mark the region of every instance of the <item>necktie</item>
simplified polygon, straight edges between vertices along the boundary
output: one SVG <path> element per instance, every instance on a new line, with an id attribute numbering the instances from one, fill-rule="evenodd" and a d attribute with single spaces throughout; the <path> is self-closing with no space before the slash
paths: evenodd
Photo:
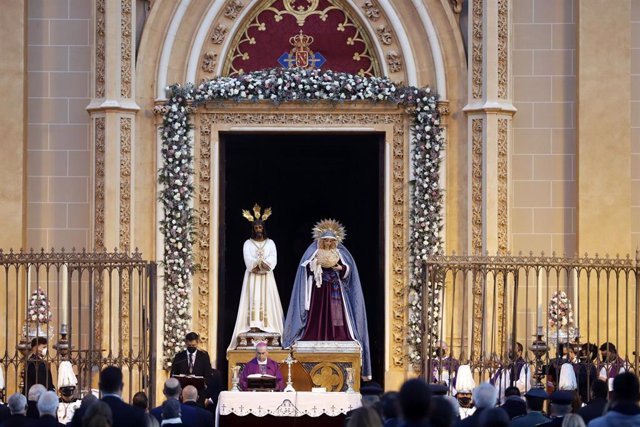
<path id="1" fill-rule="evenodd" d="M 193 357 L 193 353 L 190 353 L 189 356 L 189 373 L 192 374 L 193 372 L 193 364 L 194 366 Z"/>

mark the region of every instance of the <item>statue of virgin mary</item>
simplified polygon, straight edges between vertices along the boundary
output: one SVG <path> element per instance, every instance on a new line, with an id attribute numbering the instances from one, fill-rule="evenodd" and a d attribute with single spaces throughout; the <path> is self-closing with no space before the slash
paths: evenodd
<path id="1" fill-rule="evenodd" d="M 364 300 L 358 271 L 353 257 L 342 243 L 345 236 L 345 229 L 337 220 L 325 219 L 316 224 L 313 230 L 313 241 L 303 255 L 298 268 L 284 327 L 283 340 L 283 348 L 289 348 L 298 341 L 356 341 L 360 345 L 362 353 L 362 378 L 371 378 L 371 369 L 367 321 Z"/>

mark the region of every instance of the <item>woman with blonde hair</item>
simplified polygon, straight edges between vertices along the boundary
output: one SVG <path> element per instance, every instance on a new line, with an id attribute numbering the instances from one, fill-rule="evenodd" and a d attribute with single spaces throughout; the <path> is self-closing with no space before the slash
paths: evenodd
<path id="1" fill-rule="evenodd" d="M 568 414 L 563 417 L 562 426 L 563 427 L 586 427 L 586 425 L 582 417 L 576 414 Z"/>

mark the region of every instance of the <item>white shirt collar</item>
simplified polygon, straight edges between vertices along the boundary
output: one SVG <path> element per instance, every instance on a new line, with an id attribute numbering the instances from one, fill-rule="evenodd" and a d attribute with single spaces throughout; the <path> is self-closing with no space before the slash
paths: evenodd
<path id="1" fill-rule="evenodd" d="M 266 360 L 263 362 L 259 361 L 261 360 L 256 359 L 258 364 L 261 365 L 266 365 L 268 361 L 268 359 L 264 359 Z"/>
<path id="2" fill-rule="evenodd" d="M 180 417 L 176 417 L 178 418 L 174 418 L 164 419 L 162 420 L 161 425 L 170 424 L 182 424 L 182 421 Z"/>

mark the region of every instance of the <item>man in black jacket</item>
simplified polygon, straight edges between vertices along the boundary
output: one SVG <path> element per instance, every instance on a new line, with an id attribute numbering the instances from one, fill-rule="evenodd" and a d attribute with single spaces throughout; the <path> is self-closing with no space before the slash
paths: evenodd
<path id="1" fill-rule="evenodd" d="M 7 402 L 11 415 L 4 421 L 3 426 L 6 427 L 33 427 L 34 420 L 26 417 L 27 403 L 26 397 L 20 393 L 15 393 L 9 397 Z"/>
<path id="2" fill-rule="evenodd" d="M 592 420 L 603 415 L 605 407 L 607 403 L 608 391 L 608 384 L 602 380 L 598 379 L 593 382 L 591 392 L 592 398 L 586 406 L 579 409 L 578 413 L 583 419 L 586 425 Z"/>
<path id="3" fill-rule="evenodd" d="M 200 412 L 200 408 L 196 408 L 179 402 L 182 391 L 179 381 L 175 378 L 170 378 L 165 381 L 163 392 L 167 400 L 176 400 L 180 405 L 180 416 L 183 423 L 188 425 L 191 427 L 211 427 L 210 422 L 212 415 L 207 411 Z M 151 410 L 150 412 L 161 424 L 163 420 L 162 415 L 163 407 L 159 406 Z"/>
<path id="4" fill-rule="evenodd" d="M 203 419 L 206 425 L 213 425 L 214 421 L 214 418 L 212 413 L 204 409 L 197 403 L 198 397 L 198 393 L 197 389 L 193 386 L 189 385 L 183 389 L 182 394 L 182 399 L 183 405 L 189 406 L 195 409 L 197 414 Z"/>
<path id="5" fill-rule="evenodd" d="M 40 396 L 37 405 L 40 418 L 34 423 L 34 427 L 64 427 L 64 424 L 58 422 L 57 415 L 57 411 L 59 403 L 59 399 L 55 392 L 47 391 Z"/>
<path id="6" fill-rule="evenodd" d="M 520 391 L 516 386 L 510 386 L 505 389 L 505 400 L 501 407 L 502 409 L 506 411 L 511 421 L 512 420 L 519 416 L 527 415 L 527 409 L 525 401 L 521 398 Z"/>
<path id="7" fill-rule="evenodd" d="M 186 349 L 176 354 L 172 363 L 171 372 L 171 376 L 183 375 L 203 376 L 205 385 L 209 383 L 211 375 L 211 363 L 209 355 L 205 350 L 198 349 L 199 339 L 198 333 L 190 332 L 185 337 L 185 343 Z M 198 402 L 204 405 L 205 395 L 205 387 L 198 389 L 199 398 Z"/>
<path id="8" fill-rule="evenodd" d="M 29 392 L 30 388 L 35 384 L 41 384 L 48 390 L 55 390 L 49 362 L 46 361 L 46 357 L 48 342 L 45 337 L 37 337 L 32 339 L 31 344 L 31 353 L 27 361 L 26 368 L 25 394 Z"/>

